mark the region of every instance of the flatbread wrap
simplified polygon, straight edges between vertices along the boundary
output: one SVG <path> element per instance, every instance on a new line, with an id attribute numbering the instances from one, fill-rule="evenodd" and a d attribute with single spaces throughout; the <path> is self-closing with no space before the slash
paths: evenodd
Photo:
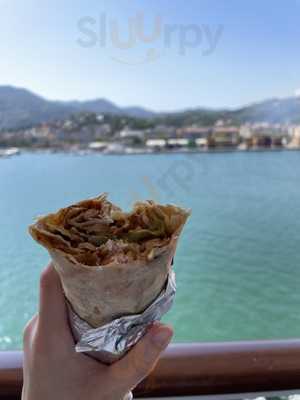
<path id="1" fill-rule="evenodd" d="M 125 212 L 107 200 L 107 194 L 80 202 L 39 218 L 29 229 L 31 235 L 36 241 L 47 249 L 61 280 L 65 295 L 75 313 L 92 327 L 97 328 L 121 316 L 140 313 L 155 300 L 165 286 L 180 233 L 189 215 L 189 211 L 173 205 L 159 205 L 152 201 L 136 202 L 131 212 Z"/>

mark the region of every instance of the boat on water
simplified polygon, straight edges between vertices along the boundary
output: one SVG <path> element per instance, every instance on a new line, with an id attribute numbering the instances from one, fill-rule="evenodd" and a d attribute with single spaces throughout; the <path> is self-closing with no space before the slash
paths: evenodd
<path id="1" fill-rule="evenodd" d="M 10 148 L 0 149 L 0 157 L 9 157 L 13 156 L 21 154 L 20 153 L 20 149 L 16 147 L 12 147 Z"/>

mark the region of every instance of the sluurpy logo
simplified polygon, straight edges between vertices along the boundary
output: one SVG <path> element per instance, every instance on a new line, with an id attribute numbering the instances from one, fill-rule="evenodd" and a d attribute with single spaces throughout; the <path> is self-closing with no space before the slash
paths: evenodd
<path id="1" fill-rule="evenodd" d="M 209 56 L 215 52 L 223 34 L 224 28 L 221 24 L 214 26 L 207 24 L 175 24 L 165 23 L 160 15 L 155 15 L 151 24 L 147 21 L 150 26 L 146 28 L 146 21 L 144 12 L 139 12 L 125 20 L 121 22 L 115 18 L 111 18 L 105 13 L 100 13 L 98 17 L 84 16 L 78 20 L 77 25 L 79 35 L 77 39 L 77 44 L 84 48 L 98 47 L 109 51 L 109 56 L 114 60 L 122 63 L 136 65 L 155 61 L 164 55 L 168 51 L 175 51 L 178 55 L 183 56 L 187 55 L 192 49 L 198 49 L 201 56 Z"/>

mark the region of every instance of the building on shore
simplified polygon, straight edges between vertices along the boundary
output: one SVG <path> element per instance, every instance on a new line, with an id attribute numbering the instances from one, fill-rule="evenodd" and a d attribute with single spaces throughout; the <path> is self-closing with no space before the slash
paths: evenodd
<path id="1" fill-rule="evenodd" d="M 145 131 L 143 130 L 135 130 L 127 128 L 126 128 L 119 132 L 119 137 L 122 138 L 133 138 L 143 140 L 145 136 Z"/>
<path id="2" fill-rule="evenodd" d="M 146 147 L 147 147 L 155 151 L 160 151 L 166 148 L 167 144 L 167 143 L 166 139 L 162 139 L 156 138 L 158 139 L 150 139 L 146 140 Z"/>
<path id="3" fill-rule="evenodd" d="M 236 126 L 215 126 L 211 135 L 209 136 L 208 141 L 208 146 L 211 147 L 237 147 L 240 142 L 240 128 Z"/>
<path id="4" fill-rule="evenodd" d="M 206 148 L 208 147 L 209 139 L 211 136 L 213 131 L 213 127 L 211 126 L 204 127 L 195 125 L 191 125 L 186 127 L 180 128 L 177 129 L 176 134 L 178 138 L 181 138 L 185 140 L 186 146 L 198 148 Z"/>
<path id="5" fill-rule="evenodd" d="M 195 125 L 191 125 L 186 127 L 176 129 L 176 133 L 177 137 L 180 137 L 193 140 L 200 139 L 206 139 L 211 135 L 213 131 L 213 127 L 204 127 Z"/>
<path id="6" fill-rule="evenodd" d="M 207 148 L 208 144 L 208 140 L 207 138 L 203 138 L 199 137 L 201 138 L 196 138 L 195 141 L 195 146 L 198 147 L 203 148 Z"/>
<path id="7" fill-rule="evenodd" d="M 174 138 L 178 137 L 176 130 L 177 129 L 172 126 L 170 126 L 162 124 L 159 124 L 151 128 L 146 129 L 145 132 L 145 137 L 146 139 L 150 139 L 163 138 L 163 139 Z"/>
<path id="8" fill-rule="evenodd" d="M 300 148 L 300 125 L 293 127 L 292 138 L 287 147 L 292 149 L 296 149 Z"/>
<path id="9" fill-rule="evenodd" d="M 167 139 L 167 147 L 170 149 L 177 149 L 185 147 L 188 147 L 190 143 L 190 140 L 186 138 L 169 138 L 171 139 Z"/>
<path id="10" fill-rule="evenodd" d="M 290 135 L 289 131 L 290 127 L 289 125 L 285 125 L 265 123 L 248 123 L 240 126 L 240 134 L 242 145 L 245 149 L 250 148 L 259 148 L 284 147 L 289 140 Z"/>
<path id="11" fill-rule="evenodd" d="M 117 134 L 115 135 L 115 139 L 119 142 L 126 146 L 140 146 L 144 144 L 146 135 L 146 131 L 144 130 L 140 130 L 125 128 Z"/>
<path id="12" fill-rule="evenodd" d="M 256 133 L 258 134 L 254 134 L 251 139 L 251 143 L 252 147 L 256 148 L 259 147 L 263 147 L 268 148 L 266 147 L 271 147 L 272 143 L 272 138 L 270 135 L 262 134 Z"/>

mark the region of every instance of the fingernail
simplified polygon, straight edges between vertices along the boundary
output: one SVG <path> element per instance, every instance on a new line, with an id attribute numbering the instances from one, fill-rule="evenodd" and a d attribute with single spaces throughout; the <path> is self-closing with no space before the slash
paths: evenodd
<path id="1" fill-rule="evenodd" d="M 161 326 L 159 327 L 155 327 L 151 333 L 151 338 L 152 340 L 157 346 L 162 347 L 166 346 L 170 341 L 173 335 L 173 333 L 172 329 L 166 326 Z"/>

